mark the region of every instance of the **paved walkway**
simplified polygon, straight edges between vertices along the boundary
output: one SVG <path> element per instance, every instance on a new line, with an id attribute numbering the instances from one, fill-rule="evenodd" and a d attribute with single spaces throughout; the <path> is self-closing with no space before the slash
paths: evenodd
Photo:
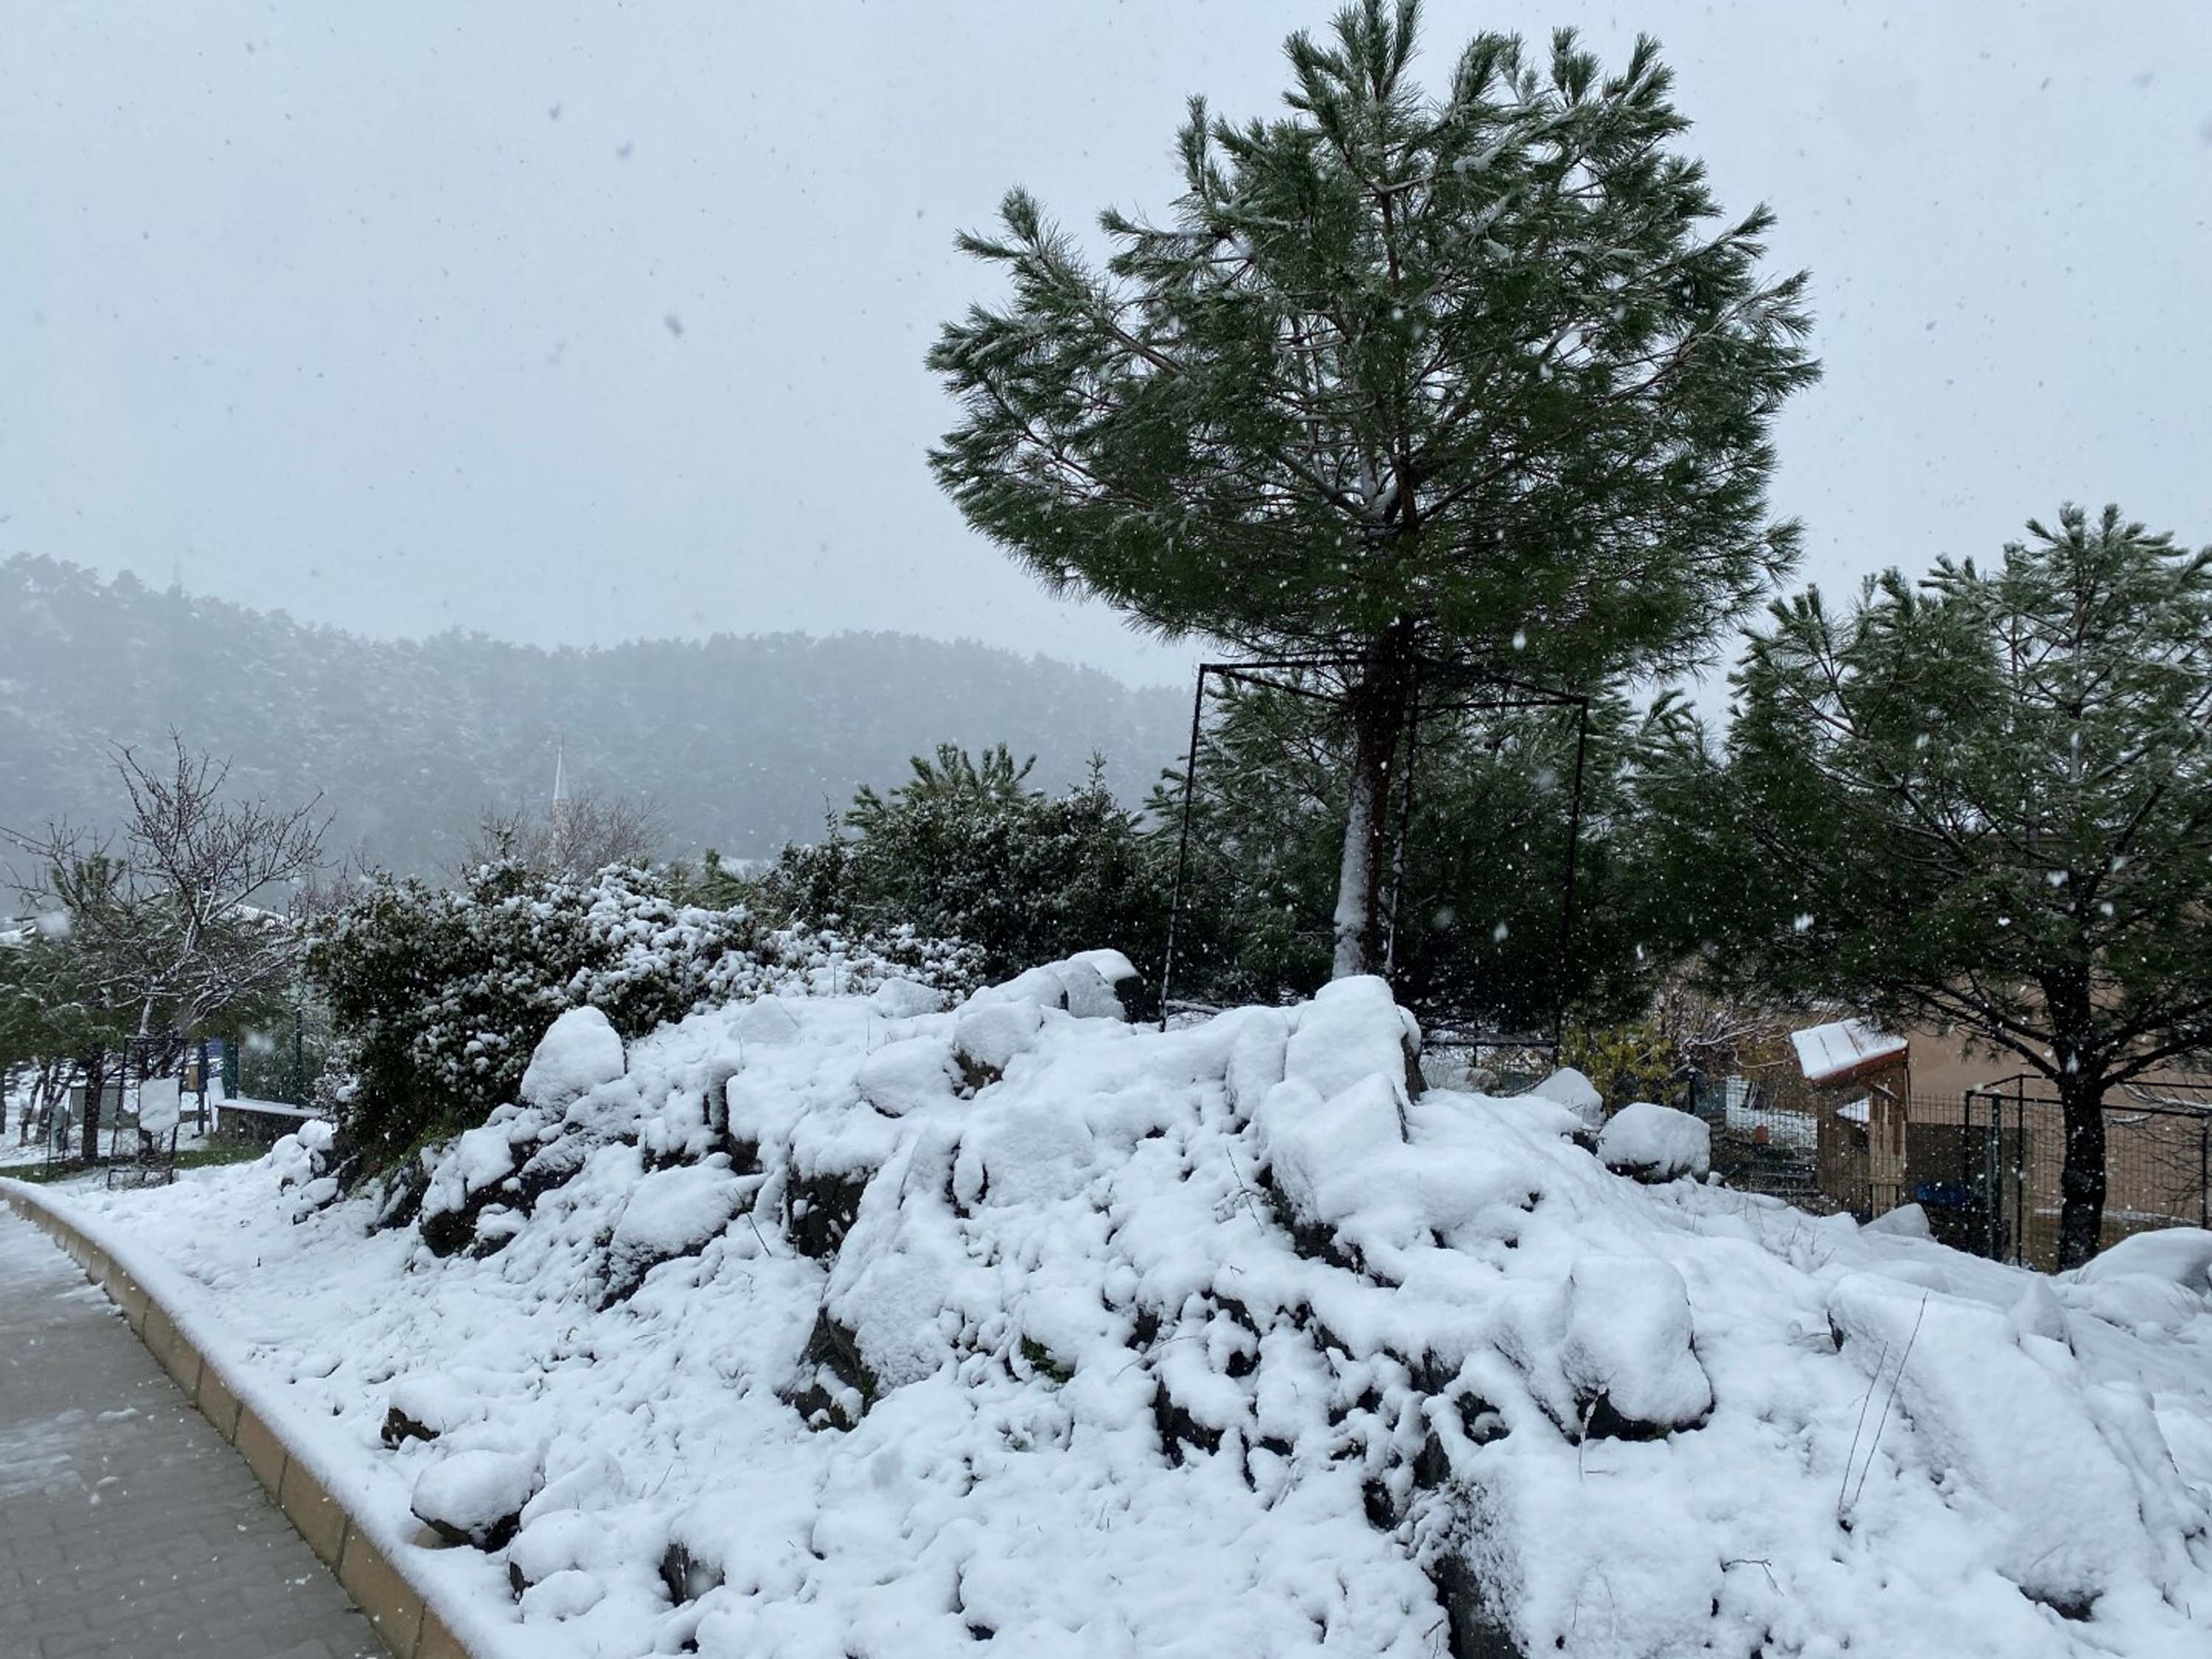
<path id="1" fill-rule="evenodd" d="M 244 1463 L 185 1401 L 97 1288 L 39 1231 L 0 1206 L 0 1659 L 382 1659 L 370 1626 L 259 1488 Z"/>

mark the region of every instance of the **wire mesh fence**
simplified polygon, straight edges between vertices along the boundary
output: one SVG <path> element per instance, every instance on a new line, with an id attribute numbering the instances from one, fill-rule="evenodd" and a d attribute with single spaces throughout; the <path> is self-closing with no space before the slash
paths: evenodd
<path id="1" fill-rule="evenodd" d="M 2212 1085 L 2176 1082 L 2143 1085 L 2104 1104 L 2106 1192 L 2098 1246 L 2100 1250 L 2135 1233 L 2174 1226 L 2212 1225 Z M 1967 1155 L 1980 1158 L 1979 1186 L 1985 1191 L 1985 1236 L 1979 1253 L 2049 1272 L 2057 1266 L 2066 1140 L 2063 1109 L 2043 1079 L 2021 1075 L 1966 1093 L 1962 1105 L 1969 1127 Z"/>

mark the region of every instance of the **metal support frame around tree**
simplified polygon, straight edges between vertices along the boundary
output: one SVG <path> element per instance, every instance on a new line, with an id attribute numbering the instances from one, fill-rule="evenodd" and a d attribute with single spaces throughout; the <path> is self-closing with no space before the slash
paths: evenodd
<path id="1" fill-rule="evenodd" d="M 185 1039 L 176 1033 L 137 1036 L 125 1041 L 118 1076 L 118 1109 L 112 1129 L 106 1183 L 108 1187 L 166 1184 L 175 1178 L 176 1143 L 181 1128 L 181 1113 L 173 1120 L 165 1137 L 149 1136 L 143 1129 L 144 1085 L 166 1075 L 172 1063 L 180 1065 L 187 1046 Z M 139 1057 L 140 1104 L 134 1111 L 131 1152 L 126 1157 L 122 1147 L 122 1106 L 127 1093 L 133 1055 Z"/>
<path id="2" fill-rule="evenodd" d="M 1558 1048 L 1562 1036 L 1573 951 L 1573 930 L 1584 767 L 1587 755 L 1590 697 L 1543 686 L 1494 670 L 1420 656 L 1413 659 L 1389 899 L 1384 909 L 1382 977 L 1392 978 L 1396 967 L 1398 911 L 1405 882 L 1407 843 L 1413 817 L 1419 737 L 1424 721 L 1444 714 L 1549 708 L 1575 709 L 1577 729 L 1565 848 L 1556 963 L 1560 992 L 1549 1036 L 1492 1034 L 1466 1037 L 1480 1046 Z M 1246 684 L 1341 707 L 1347 694 L 1321 690 L 1283 677 L 1357 673 L 1370 665 L 1358 656 L 1319 653 L 1233 661 L 1207 661 L 1199 664 L 1183 780 L 1176 876 L 1160 986 L 1160 1020 L 1164 1030 L 1171 1011 L 1176 953 L 1188 891 L 1193 811 L 1209 681 Z M 1424 695 L 1435 686 L 1445 688 L 1443 701 L 1424 702 Z"/>
<path id="3" fill-rule="evenodd" d="M 177 1128 L 171 1129 L 165 1146 L 147 1146 L 137 1133 L 134 1112 L 131 1149 L 126 1156 L 123 1118 L 134 1070 L 142 1084 L 165 1073 L 169 1064 L 185 1052 L 185 1040 L 174 1033 L 135 1036 L 121 1040 L 113 1070 L 102 1075 L 97 1091 L 86 1082 L 83 1110 L 95 1120 L 90 1127 L 95 1162 L 111 1169 L 125 1164 L 160 1172 L 161 1180 L 173 1179 Z M 45 1127 L 45 1163 L 48 1167 L 75 1162 L 70 1147 L 85 1126 L 80 1119 L 62 1128 L 66 1115 L 58 1103 Z M 108 1151 L 104 1159 L 97 1156 L 99 1120 L 104 1116 L 108 1132 Z M 112 1115 L 106 1109 L 112 1092 L 115 1108 Z"/>

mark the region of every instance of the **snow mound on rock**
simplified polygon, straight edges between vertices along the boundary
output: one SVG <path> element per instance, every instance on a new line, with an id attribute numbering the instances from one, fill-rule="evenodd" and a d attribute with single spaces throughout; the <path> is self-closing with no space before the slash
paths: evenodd
<path id="1" fill-rule="evenodd" d="M 1538 1097 L 1551 1100 L 1572 1110 L 1590 1132 L 1596 1133 L 1604 1124 L 1603 1097 L 1584 1073 L 1573 1067 L 1561 1067 L 1534 1085 L 1528 1093 Z"/>
<path id="2" fill-rule="evenodd" d="M 382 1437 L 386 1446 L 397 1446 L 403 1439 L 434 1440 L 483 1415 L 483 1406 L 451 1377 L 439 1373 L 418 1373 L 395 1381 L 390 1390 Z"/>
<path id="3" fill-rule="evenodd" d="M 2158 1278 L 2200 1297 L 2212 1297 L 2212 1231 L 2194 1228 L 2177 1228 L 2135 1235 L 2119 1241 L 2069 1276 L 2076 1285 L 2091 1285 L 2125 1276 L 2142 1274 Z"/>
<path id="4" fill-rule="evenodd" d="M 464 1450 L 447 1455 L 424 1471 L 416 1483 L 411 1503 L 413 1513 L 447 1541 L 469 1543 L 486 1550 L 501 1547 L 514 1537 L 522 1511 L 542 1482 L 538 1464 L 532 1457 L 485 1450 Z"/>
<path id="5" fill-rule="evenodd" d="M 556 1018 L 534 1050 L 520 1085 L 523 1101 L 548 1109 L 562 1107 L 599 1085 L 621 1078 L 624 1070 L 623 1042 L 604 1012 L 589 1006 L 566 1010 Z"/>
<path id="6" fill-rule="evenodd" d="M 609 1241 L 606 1301 L 619 1300 L 629 1296 L 655 1265 L 696 1254 L 721 1234 L 740 1212 L 757 1182 L 733 1176 L 726 1156 L 717 1154 L 701 1164 L 680 1164 L 647 1174 L 632 1188 Z"/>
<path id="7" fill-rule="evenodd" d="M 1931 1237 L 1931 1228 L 1924 1208 L 1917 1202 L 1900 1205 L 1869 1221 L 1866 1224 L 1867 1231 L 1900 1237 L 1924 1239 Z"/>
<path id="8" fill-rule="evenodd" d="M 1559 1362 L 1587 1432 L 1637 1437 L 1692 1428 L 1704 1420 L 1714 1404 L 1711 1385 L 1692 1350 L 1693 1322 L 1686 1287 L 1674 1266 L 1657 1259 L 1590 1255 L 1577 1261 L 1570 1271 Z"/>
<path id="9" fill-rule="evenodd" d="M 1608 1170 L 1648 1182 L 1665 1182 L 1686 1176 L 1702 1178 L 1711 1168 L 1711 1131 L 1707 1123 L 1690 1114 L 1648 1102 L 1627 1104 L 1606 1122 L 1595 1142 L 1598 1158 Z"/>
<path id="10" fill-rule="evenodd" d="M 708 1658 L 1012 1653 L 1674 1656 L 2200 1654 L 2212 1638 L 2212 1299 L 2185 1235 L 2118 1252 L 2111 1269 L 2050 1281 L 1911 1237 L 1685 1181 L 1648 1186 L 1607 1172 L 1573 1098 L 1424 1091 L 1406 1062 L 1419 1033 L 1378 981 L 1343 981 L 1298 1007 L 1239 1009 L 1168 1033 L 1129 1025 L 1042 969 L 948 1010 L 878 994 L 787 998 L 702 1012 L 632 1044 L 627 1066 L 560 1107 L 517 1102 L 433 1158 L 433 1184 L 496 1202 L 501 1243 L 434 1254 L 447 1222 L 372 1234 L 373 1197 L 343 1200 L 293 1227 L 270 1217 L 271 1172 L 251 1167 L 132 1198 L 150 1240 L 258 1338 L 251 1354 L 359 1461 L 354 1477 L 489 1544 L 521 1492 L 512 1540 L 441 1559 L 476 1584 L 516 1656 L 694 1651 Z M 443 1373 L 465 1397 L 435 1443 L 379 1441 L 395 1376 Z M 659 1261 L 619 1303 L 605 1300 L 617 1261 Z"/>

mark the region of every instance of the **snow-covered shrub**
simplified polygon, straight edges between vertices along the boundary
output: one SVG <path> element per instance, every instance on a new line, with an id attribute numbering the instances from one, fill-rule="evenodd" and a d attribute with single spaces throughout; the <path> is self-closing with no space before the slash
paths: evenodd
<path id="1" fill-rule="evenodd" d="M 621 1038 L 601 1010 L 589 1006 L 568 1010 L 556 1018 L 532 1053 L 519 1086 L 522 1099 L 549 1110 L 561 1109 L 591 1089 L 623 1075 L 624 1060 Z"/>
<path id="2" fill-rule="evenodd" d="M 642 870 L 609 868 L 586 880 L 536 873 L 509 862 L 480 866 L 455 890 L 385 876 L 320 927 L 308 956 L 308 971 L 329 1005 L 358 1078 L 328 1091 L 345 1105 L 348 1138 L 375 1160 L 386 1160 L 429 1133 L 480 1123 L 495 1106 L 518 1098 L 527 1060 L 561 1013 L 586 1006 L 598 1010 L 615 1036 L 632 1039 L 702 1006 L 788 988 L 810 992 L 864 991 L 894 976 L 958 991 L 973 982 L 974 952 L 902 929 L 853 940 L 804 927 L 769 928 L 744 908 L 713 910 L 678 903 L 660 878 Z"/>

